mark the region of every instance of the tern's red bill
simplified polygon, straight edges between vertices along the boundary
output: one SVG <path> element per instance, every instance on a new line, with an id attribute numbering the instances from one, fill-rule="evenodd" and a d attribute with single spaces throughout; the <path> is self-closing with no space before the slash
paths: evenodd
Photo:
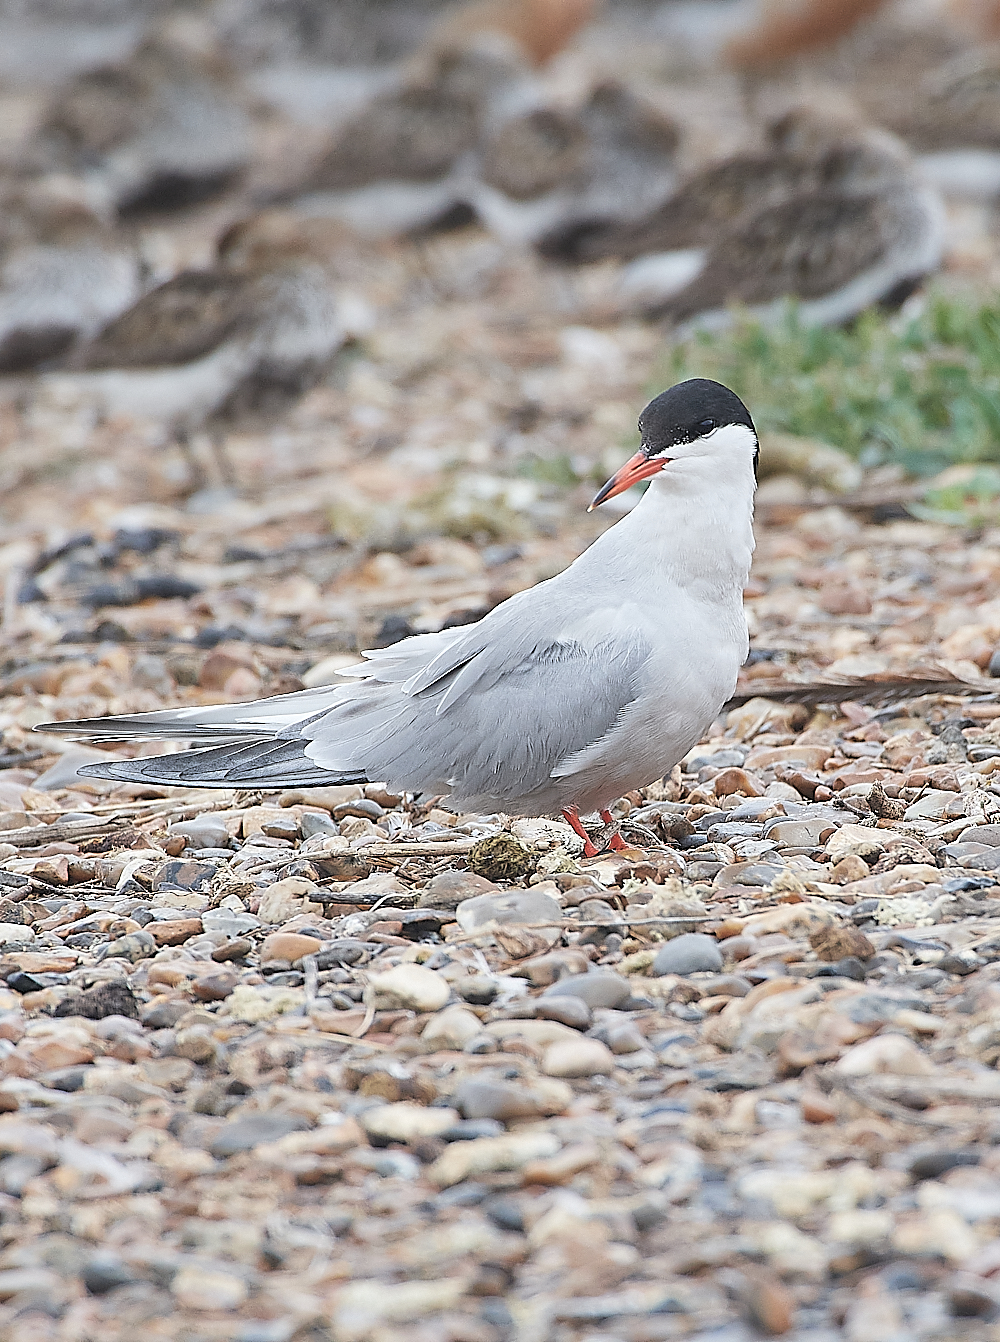
<path id="1" fill-rule="evenodd" d="M 648 457 L 640 450 L 626 461 L 618 471 L 608 480 L 595 497 L 587 510 L 592 511 L 607 500 L 621 493 L 633 485 L 658 473 L 669 459 L 662 456 Z"/>

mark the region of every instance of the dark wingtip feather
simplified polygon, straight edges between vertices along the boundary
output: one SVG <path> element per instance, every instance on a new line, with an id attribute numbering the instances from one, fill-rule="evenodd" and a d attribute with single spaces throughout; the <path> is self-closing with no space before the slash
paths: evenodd
<path id="1" fill-rule="evenodd" d="M 761 698 L 777 702 L 802 704 L 812 706 L 824 703 L 854 702 L 868 704 L 884 704 L 937 694 L 991 698 L 1000 695 L 1000 685 L 994 691 L 977 684 L 956 680 L 897 677 L 880 680 L 817 680 L 797 684 L 785 682 L 776 684 L 760 681 L 746 687 L 727 701 L 723 711 L 741 707 L 752 699 Z"/>

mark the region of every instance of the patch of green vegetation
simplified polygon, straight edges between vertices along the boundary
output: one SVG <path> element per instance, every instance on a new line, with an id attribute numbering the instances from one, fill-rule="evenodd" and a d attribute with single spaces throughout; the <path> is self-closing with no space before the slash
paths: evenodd
<path id="1" fill-rule="evenodd" d="M 980 526 L 995 522 L 1000 512 L 1000 469 L 990 465 L 956 467 L 949 471 L 924 494 L 922 501 L 911 503 L 909 511 L 922 520 L 942 522 L 953 525 Z"/>
<path id="2" fill-rule="evenodd" d="M 571 488 L 580 482 L 580 478 L 576 471 L 568 454 L 560 454 L 550 457 L 543 457 L 531 452 L 519 461 L 517 467 L 517 474 L 522 477 L 534 480 L 540 483 L 557 485 L 566 488 Z"/>
<path id="3" fill-rule="evenodd" d="M 856 456 L 867 466 L 896 462 L 914 475 L 928 476 L 953 463 L 1000 462 L 1000 297 L 984 304 L 931 292 L 916 314 L 867 312 L 848 328 L 819 328 L 802 325 L 793 306 L 779 324 L 768 328 L 747 318 L 720 335 L 697 333 L 668 352 L 660 386 L 695 375 L 711 377 L 732 387 L 749 405 L 760 431 L 775 430 L 823 440 Z"/>

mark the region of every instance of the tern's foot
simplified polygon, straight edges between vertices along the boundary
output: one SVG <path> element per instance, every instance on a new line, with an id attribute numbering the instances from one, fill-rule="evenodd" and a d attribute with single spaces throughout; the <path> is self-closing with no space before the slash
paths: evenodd
<path id="1" fill-rule="evenodd" d="M 618 851 L 628 846 L 615 828 L 602 846 L 598 847 L 593 841 L 580 820 L 578 813 L 574 810 L 566 809 L 563 813 L 564 818 L 578 836 L 584 840 L 583 856 L 588 858 L 597 856 L 605 850 Z M 608 811 L 601 811 L 600 816 L 605 825 L 615 826 L 616 823 Z"/>

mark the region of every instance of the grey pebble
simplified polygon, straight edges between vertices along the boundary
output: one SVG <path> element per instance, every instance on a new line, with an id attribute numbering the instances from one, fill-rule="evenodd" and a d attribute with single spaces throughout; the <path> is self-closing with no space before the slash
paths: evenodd
<path id="1" fill-rule="evenodd" d="M 716 940 L 704 933 L 685 933 L 673 939 L 660 948 L 654 959 L 652 971 L 656 977 L 668 974 L 688 975 L 698 972 L 719 972 L 723 967 L 723 954 Z"/>

